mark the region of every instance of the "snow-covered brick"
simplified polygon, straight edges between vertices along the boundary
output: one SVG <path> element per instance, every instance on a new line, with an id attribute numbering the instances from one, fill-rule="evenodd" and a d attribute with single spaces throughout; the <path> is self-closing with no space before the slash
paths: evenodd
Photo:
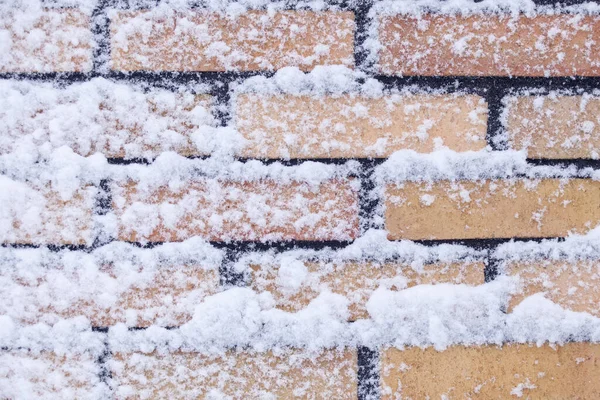
<path id="1" fill-rule="evenodd" d="M 370 47 L 375 54 L 379 72 L 389 75 L 494 76 L 594 76 L 600 74 L 600 56 L 594 50 L 594 43 L 600 32 L 600 18 L 597 14 L 577 13 L 532 13 L 528 14 L 475 12 L 433 13 L 409 11 L 394 13 L 394 6 L 380 13 L 374 7 Z"/>
<path id="2" fill-rule="evenodd" d="M 346 11 L 278 10 L 265 11 L 251 10 L 239 13 L 220 13 L 207 10 L 189 10 L 182 12 L 166 5 L 146 11 L 111 11 L 111 68 L 120 71 L 152 70 L 157 71 L 217 71 L 240 70 L 246 71 L 275 70 L 287 66 L 295 66 L 308 71 L 317 65 L 339 65 L 354 66 L 354 14 Z"/>
<path id="3" fill-rule="evenodd" d="M 0 72 L 89 72 L 92 68 L 92 55 L 95 44 L 93 38 L 89 7 L 56 9 L 44 8 L 42 0 L 25 1 L 10 0 L 0 5 Z"/>
<path id="4" fill-rule="evenodd" d="M 75 83 L 59 89 L 53 84 L 10 80 L 0 81 L 0 128 L 3 133 L 0 139 L 0 154 L 26 152 L 47 156 L 52 150 L 65 146 L 70 147 L 75 153 L 86 156 L 99 152 L 107 157 L 120 158 L 154 158 L 164 151 L 175 151 L 185 155 L 196 155 L 207 154 L 212 150 L 201 144 L 210 141 L 219 134 L 212 113 L 212 97 L 201 92 L 207 89 L 200 85 L 175 91 L 153 88 L 146 91 L 139 85 L 117 83 L 101 78 L 95 78 L 87 82 Z M 200 93 L 195 95 L 191 89 Z"/>
<path id="5" fill-rule="evenodd" d="M 529 158 L 560 159 L 583 158 L 600 159 L 600 131 L 599 126 L 600 100 L 596 91 L 582 94 L 554 91 L 546 94 L 527 93 L 512 95 L 503 98 L 504 108 L 502 120 L 505 132 L 504 138 L 507 142 L 509 148 L 517 150 L 525 150 Z"/>

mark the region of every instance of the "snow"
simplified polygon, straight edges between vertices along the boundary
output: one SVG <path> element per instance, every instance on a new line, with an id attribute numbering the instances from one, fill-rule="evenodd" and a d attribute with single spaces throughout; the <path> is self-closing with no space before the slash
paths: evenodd
<path id="1" fill-rule="evenodd" d="M 220 248 L 201 237 L 149 247 L 115 241 L 121 224 L 149 236 L 160 224 L 175 231 L 175 238 L 188 227 L 176 223 L 190 209 L 217 231 L 228 221 L 239 222 L 239 214 L 216 211 L 223 198 L 236 198 L 259 226 L 291 220 L 284 207 L 303 210 L 297 230 L 312 226 L 315 216 L 303 209 L 302 196 L 286 199 L 276 213 L 264 205 L 275 196 L 270 191 L 247 199 L 236 187 L 220 190 L 222 182 L 301 184 L 305 193 L 315 193 L 326 181 L 347 182 L 358 193 L 364 167 L 356 159 L 338 163 L 243 160 L 236 158 L 248 143 L 232 123 L 221 127 L 214 116 L 214 100 L 206 97 L 211 88 L 203 83 L 163 89 L 137 82 L 96 77 L 69 83 L 0 79 L 0 242 L 11 244 L 0 248 L 0 397 L 106 398 L 108 385 L 100 380 L 100 358 L 106 352 L 136 352 L 135 361 L 153 364 L 144 357 L 179 352 L 221 356 L 231 350 L 283 352 L 295 347 L 314 355 L 326 349 L 432 346 L 441 351 L 455 344 L 476 345 L 508 343 L 563 344 L 573 341 L 600 343 L 600 318 L 555 304 L 546 292 L 532 294 L 507 313 L 509 300 L 523 289 L 520 277 L 507 275 L 507 264 L 516 260 L 542 266 L 553 260 L 571 264 L 583 260 L 596 267 L 600 256 L 600 228 L 562 240 L 512 241 L 486 251 L 451 243 L 428 246 L 408 241 L 389 241 L 385 229 L 367 229 L 347 247 L 315 250 L 269 248 L 269 242 L 248 251 Z M 527 162 L 526 150 L 455 152 L 441 146 L 426 155 L 409 150 L 398 151 L 373 169 L 374 188 L 366 195 L 377 200 L 387 184 L 449 180 L 525 179 L 532 188 L 542 178 L 600 180 L 600 171 L 588 167 L 536 166 Z M 389 90 L 366 71 L 328 65 L 306 73 L 288 66 L 269 76 L 257 76 L 232 83 L 230 107 L 241 94 L 335 97 L 346 95 L 376 98 L 447 92 L 412 86 Z M 49 72 L 53 45 L 59 40 L 94 41 L 80 31 L 51 33 L 50 43 L 34 22 L 41 14 L 41 2 L 12 0 L 0 5 L 0 70 L 15 62 L 14 37 L 26 37 L 27 46 L 43 55 L 21 66 Z M 473 0 L 376 2 L 370 16 L 400 13 L 418 15 L 424 10 L 445 13 L 497 12 L 519 14 L 563 12 L 598 13 L 598 7 L 590 4 L 552 9 L 526 0 Z M 486 263 L 492 259 L 500 274 L 493 281 L 477 285 L 438 283 L 407 286 L 407 274 L 422 274 L 433 264 Z M 388 264 L 395 266 L 396 276 L 375 279 L 374 287 L 349 297 L 336 292 L 320 278 L 333 271 L 340 275 L 350 263 L 368 263 L 373 269 Z M 194 284 L 194 270 L 215 278 L 181 296 L 163 292 L 157 304 L 138 299 L 142 309 L 123 305 L 120 298 L 131 289 L 152 290 L 153 282 L 168 273 L 180 290 Z M 269 15 L 288 6 L 263 0 L 206 0 L 207 9 L 234 16 L 266 5 Z M 531 91 L 511 93 L 504 101 L 503 122 L 506 128 L 506 110 L 515 95 L 535 95 L 534 107 L 542 111 L 555 96 L 582 95 L 581 107 L 598 92 Z M 209 188 L 204 196 L 194 192 L 177 204 L 157 200 L 155 205 L 141 204 L 163 187 L 179 193 L 195 187 Z M 315 294 L 306 305 L 291 313 L 278 307 L 275 291 L 291 298 L 310 288 Z M 166 0 L 153 10 L 154 18 L 189 9 L 188 1 Z M 561 146 L 569 147 L 594 131 L 598 121 L 585 120 Z M 274 274 L 273 290 L 251 285 L 254 265 Z M 56 7 L 73 4 L 89 15 L 96 2 L 61 0 L 46 3 Z M 99 310 L 109 310 L 108 333 L 97 331 L 91 319 L 101 317 Z M 100 210 L 97 201 L 102 186 L 110 187 L 111 210 Z M 243 276 L 233 286 L 218 281 L 224 267 Z M 362 301 L 368 317 L 348 322 L 358 298 Z M 318 1 L 298 4 L 304 10 L 338 9 Z M 141 23 L 119 33 L 115 44 L 122 46 L 128 29 L 145 31 L 149 26 Z M 81 249 L 52 248 L 44 245 L 57 241 L 85 246 Z M 202 38 L 202 28 L 180 19 L 178 29 L 189 29 Z M 136 185 L 135 204 L 127 208 L 126 185 Z M 422 207 L 435 206 L 436 195 L 425 194 L 418 198 Z M 452 47 L 460 55 L 468 45 L 469 36 L 463 36 Z M 426 140 L 432 121 L 425 121 L 416 134 Z M 370 36 L 364 46 L 373 53 L 378 49 L 377 37 Z M 109 158 L 149 161 L 125 165 L 109 163 Z M 532 386 L 526 381 L 511 390 L 517 397 Z M 217 41 L 207 51 L 217 54 L 230 51 Z M 147 329 L 131 330 L 145 319 L 156 320 Z M 469 191 L 457 192 L 463 202 L 474 202 Z M 63 21 L 58 16 L 50 21 L 59 32 Z M 358 104 L 351 112 L 363 116 L 367 110 Z M 318 45 L 315 53 L 327 54 L 328 46 Z M 388 142 L 381 140 L 373 146 L 383 151 Z M 196 212 L 194 206 L 207 199 L 205 208 Z M 13 246 L 19 243 L 40 245 L 32 248 Z M 381 222 L 381 206 L 372 222 Z M 341 221 L 338 232 L 347 228 L 349 221 Z M 174 314 L 187 314 L 183 324 Z M 496 145 L 508 141 L 506 133 Z M 130 6 L 143 7 L 142 0 Z"/>

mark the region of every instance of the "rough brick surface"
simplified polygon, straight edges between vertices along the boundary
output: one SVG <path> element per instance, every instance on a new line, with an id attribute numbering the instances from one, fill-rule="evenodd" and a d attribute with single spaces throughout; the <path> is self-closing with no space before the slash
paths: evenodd
<path id="1" fill-rule="evenodd" d="M 404 96 L 396 95 L 379 98 L 345 95 L 334 97 L 320 97 L 287 95 L 269 96 L 242 94 L 237 97 L 235 114 L 237 128 L 250 143 L 242 152 L 242 156 L 272 158 L 385 157 L 398 150 L 409 149 L 421 152 L 431 152 L 437 147 L 446 146 L 455 151 L 479 150 L 486 147 L 487 113 L 487 104 L 481 97 L 470 95 L 416 95 Z"/>
<path id="2" fill-rule="evenodd" d="M 219 275 L 217 269 L 206 269 L 198 266 L 174 267 L 166 267 L 150 272 L 141 267 L 136 269 L 137 275 L 133 273 L 118 275 L 108 266 L 104 269 L 101 279 L 95 279 L 95 287 L 90 287 L 89 271 L 86 271 L 86 265 L 82 263 L 81 273 L 53 268 L 48 268 L 43 275 L 36 275 L 34 280 L 29 275 L 22 273 L 15 275 L 9 268 L 0 270 L 0 279 L 5 282 L 6 294 L 11 290 L 18 290 L 18 301 L 9 300 L 0 307 L 6 310 L 6 314 L 20 314 L 22 323 L 33 324 L 42 322 L 52 324 L 59 320 L 85 316 L 93 326 L 104 327 L 122 323 L 136 327 L 145 327 L 153 324 L 161 326 L 178 326 L 190 320 L 196 306 L 202 302 L 206 296 L 216 293 L 219 289 Z M 58 278 L 63 285 L 62 290 L 57 283 Z M 121 284 L 121 290 L 114 290 Z M 97 292 L 99 288 L 102 295 Z"/>
<path id="3" fill-rule="evenodd" d="M 37 354 L 23 350 L 21 351 L 0 351 L 0 397 L 10 399 L 23 399 L 33 395 L 37 398 L 73 398 L 84 399 L 101 398 L 105 393 L 99 378 L 99 365 L 95 363 L 95 358 L 89 355 L 58 355 L 52 352 L 43 351 Z"/>
<path id="4" fill-rule="evenodd" d="M 318 65 L 343 65 L 352 66 L 354 62 L 354 15 L 350 12 L 325 11 L 321 12 L 305 11 L 279 11 L 271 15 L 265 11 L 250 11 L 234 17 L 200 11 L 183 15 L 163 15 L 159 12 L 148 11 L 144 12 L 120 11 L 111 17 L 111 64 L 113 69 L 125 71 L 145 70 L 164 71 L 176 71 L 275 70 L 287 66 L 296 66 L 307 71 Z"/>
<path id="5" fill-rule="evenodd" d="M 544 179 L 536 181 L 515 180 L 469 181 L 439 181 L 432 184 L 407 182 L 399 186 L 389 185 L 386 190 L 385 224 L 391 239 L 409 239 L 413 240 L 530 237 L 555 237 L 564 236 L 571 232 L 585 233 L 600 224 L 600 209 L 597 202 L 600 197 L 600 182 L 578 179 L 563 181 L 556 179 Z"/>
<path id="6" fill-rule="evenodd" d="M 93 41 L 89 16 L 76 9 L 64 9 L 62 10 L 47 10 L 40 13 L 29 14 L 25 12 L 17 11 L 0 15 L 0 67 L 0 72 L 86 72 L 91 70 L 92 64 Z"/>
<path id="7" fill-rule="evenodd" d="M 419 17 L 400 15 L 379 17 L 379 40 L 382 45 L 379 62 L 382 73 L 398 75 L 431 75 L 502 76 L 594 76 L 600 74 L 600 56 L 594 49 L 594 44 L 600 32 L 600 18 L 596 16 L 574 16 L 565 14 L 549 15 L 538 15 L 534 17 L 478 14 L 472 15 L 444 15 L 426 14 Z"/>
<path id="8" fill-rule="evenodd" d="M 566 159 L 577 158 L 600 158 L 600 130 L 599 125 L 600 99 L 589 95 L 581 96 L 554 95 L 548 96 L 518 96 L 506 98 L 506 115 L 505 126 L 510 148 L 518 150 L 527 150 L 528 158 Z"/>
<path id="9" fill-rule="evenodd" d="M 166 397 L 187 398 L 205 398 L 227 396 L 252 399 L 265 398 L 320 398 L 355 399 L 357 391 L 357 367 L 356 350 L 337 350 L 325 351 L 316 356 L 293 349 L 282 354 L 246 352 L 228 352 L 222 356 L 208 356 L 192 353 L 173 353 L 168 355 L 116 353 L 111 363 L 112 371 L 117 387 L 117 398 L 162 398 Z"/>
<path id="10" fill-rule="evenodd" d="M 520 277 L 520 291 L 511 297 L 508 309 L 509 312 L 525 298 L 537 293 L 544 293 L 545 297 L 565 308 L 578 312 L 585 312 L 600 317 L 600 260 L 591 260 L 574 262 L 541 260 L 532 261 L 510 262 L 505 267 L 507 274 Z"/>
<path id="11" fill-rule="evenodd" d="M 170 91 L 154 88 L 145 92 L 138 86 L 114 83 L 102 78 L 98 78 L 79 84 L 75 84 L 59 89 L 43 84 L 29 84 L 25 82 L 0 81 L 0 124 L 3 134 L 0 138 L 0 153 L 15 152 L 21 147 L 33 144 L 42 147 L 50 145 L 54 148 L 66 145 L 82 156 L 88 156 L 98 152 L 110 158 L 153 158 L 165 151 L 175 151 L 183 155 L 198 155 L 202 153 L 193 143 L 200 131 L 216 124 L 211 113 L 214 102 L 212 96 L 204 94 L 195 95 L 189 92 L 174 93 Z"/>
<path id="12" fill-rule="evenodd" d="M 518 397 L 537 399 L 591 399 L 600 397 L 600 383 L 597 378 L 600 371 L 600 345 L 585 343 L 570 343 L 560 347 L 525 345 L 506 345 L 501 348 L 490 346 L 467 348 L 460 346 L 452 347 L 440 353 L 434 349 L 408 348 L 404 351 L 391 348 L 383 351 L 381 362 L 382 384 L 382 399 L 465 398 L 496 399 Z"/>
<path id="13" fill-rule="evenodd" d="M 241 240 L 350 240 L 356 238 L 359 232 L 358 209 L 358 189 L 355 180 L 334 180 L 315 185 L 300 182 L 280 184 L 269 180 L 264 181 L 230 182 L 206 179 L 191 182 L 182 189 L 174 190 L 162 187 L 147 195 L 140 195 L 135 184 L 130 184 L 115 190 L 122 199 L 115 205 L 120 227 L 119 239 L 132 242 L 139 241 L 162 242 L 183 240 L 192 236 L 199 236 L 216 241 Z"/>
<path id="14" fill-rule="evenodd" d="M 380 287 L 388 287 L 397 290 L 422 284 L 450 283 L 459 284 L 478 285 L 484 283 L 484 265 L 480 262 L 469 263 L 429 264 L 424 266 L 422 271 L 418 272 L 409 265 L 393 263 L 379 265 L 371 263 L 321 263 L 307 262 L 306 267 L 309 274 L 299 288 L 290 287 L 285 278 L 279 278 L 278 269 L 267 265 L 254 265 L 251 285 L 253 289 L 260 292 L 265 291 L 272 293 L 278 308 L 292 312 L 298 311 L 305 307 L 323 291 L 329 291 L 345 296 L 349 301 L 350 320 L 354 320 L 369 317 L 366 307 L 366 303 L 374 290 Z M 406 286 L 396 286 L 397 279 L 405 280 Z"/>
<path id="15" fill-rule="evenodd" d="M 2 217 L 3 225 L 0 229 L 0 242 L 5 243 L 32 244 L 71 244 L 75 245 L 90 244 L 93 239 L 93 211 L 97 189 L 93 187 L 87 187 L 76 190 L 69 198 L 62 198 L 60 194 L 48 186 L 39 188 L 23 183 L 19 183 L 18 189 L 4 194 L 11 204 L 5 208 Z"/>

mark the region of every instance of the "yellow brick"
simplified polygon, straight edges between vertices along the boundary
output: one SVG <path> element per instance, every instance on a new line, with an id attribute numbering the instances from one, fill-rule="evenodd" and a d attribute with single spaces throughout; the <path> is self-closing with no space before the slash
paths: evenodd
<path id="1" fill-rule="evenodd" d="M 505 399 L 519 397 L 530 399 L 600 399 L 600 382 L 597 378 L 600 373 L 600 345 L 587 343 L 569 343 L 561 347 L 553 348 L 547 345 L 540 347 L 523 344 L 504 345 L 501 349 L 494 346 L 472 347 L 455 346 L 441 352 L 431 348 L 408 348 L 403 351 L 394 348 L 384 349 L 381 360 L 382 399 L 437 399 L 441 398 L 454 399 Z"/>
<path id="2" fill-rule="evenodd" d="M 487 104 L 481 97 L 472 95 L 430 95 L 390 96 L 375 98 L 351 95 L 313 97 L 313 96 L 239 94 L 236 99 L 236 127 L 250 143 L 241 153 L 245 157 L 282 158 L 335 158 L 386 157 L 397 150 L 410 149 L 419 152 L 429 152 L 442 145 L 456 151 L 480 150 L 486 147 L 487 113 Z"/>
<path id="3" fill-rule="evenodd" d="M 600 131 L 599 127 L 600 101 L 597 97 L 585 96 L 520 96 L 508 98 L 506 128 L 510 147 L 517 150 L 526 150 L 529 158 L 565 159 L 578 158 L 600 158 Z"/>
<path id="4" fill-rule="evenodd" d="M 600 260 L 583 260 L 575 262 L 543 260 L 534 261 L 510 262 L 505 266 L 507 275 L 519 276 L 522 286 L 520 292 L 512 296 L 509 305 L 509 313 L 527 297 L 537 293 L 545 292 L 545 297 L 567 309 L 578 312 L 587 312 L 600 318 Z"/>
<path id="5" fill-rule="evenodd" d="M 407 182 L 400 186 L 392 185 L 387 186 L 385 220 L 390 239 L 409 239 L 413 240 L 529 237 L 560 237 L 572 232 L 584 233 L 600 224 L 600 209 L 597 202 L 600 197 L 600 182 L 582 179 L 561 180 L 555 179 L 544 179 L 537 181 L 511 180 L 496 180 L 480 182 L 466 181 L 439 181 L 431 184 Z"/>
<path id="6" fill-rule="evenodd" d="M 296 312 L 305 307 L 323 291 L 327 290 L 346 296 L 349 301 L 350 320 L 368 318 L 366 303 L 374 290 L 395 278 L 405 278 L 407 287 L 412 287 L 416 285 L 446 283 L 477 285 L 484 283 L 484 264 L 480 262 L 466 263 L 432 264 L 425 265 L 422 272 L 415 271 L 410 265 L 390 263 L 379 265 L 372 263 L 349 262 L 345 263 L 323 263 L 307 262 L 306 265 L 309 275 L 303 284 L 297 291 L 284 288 L 278 284 L 278 269 L 266 265 L 262 266 L 256 265 L 252 266 L 253 278 L 251 285 L 253 289 L 260 292 L 267 291 L 272 293 L 277 307 L 289 312 Z M 392 285 L 391 289 L 402 289 Z"/>

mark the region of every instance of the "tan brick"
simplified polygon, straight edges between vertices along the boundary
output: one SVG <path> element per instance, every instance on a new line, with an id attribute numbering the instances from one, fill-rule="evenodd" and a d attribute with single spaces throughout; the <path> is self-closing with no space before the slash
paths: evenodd
<path id="1" fill-rule="evenodd" d="M 130 71 L 138 70 L 173 71 L 277 70 L 285 66 L 296 66 L 304 70 L 310 70 L 317 65 L 342 65 L 352 66 L 354 62 L 354 16 L 352 12 L 323 11 L 279 11 L 271 14 L 265 11 L 250 11 L 234 17 L 201 11 L 165 16 L 153 11 L 120 11 L 111 18 L 111 31 L 112 69 Z"/>
<path id="2" fill-rule="evenodd" d="M 46 351 L 35 353 L 23 350 L 17 351 L 0 351 L 0 397 L 4 399 L 54 398 L 71 399 L 76 398 L 80 399 L 103 398 L 108 394 L 99 377 L 100 369 L 94 357 L 87 354 L 75 355 L 58 355 L 54 352 Z"/>
<path id="3" fill-rule="evenodd" d="M 7 224 L 0 228 L 0 242 L 18 244 L 54 244 L 61 245 L 68 244 L 77 245 L 90 244 L 93 239 L 93 210 L 97 189 L 93 187 L 86 187 L 79 189 L 69 198 L 64 200 L 57 191 L 49 187 L 38 188 L 24 183 L 17 183 L 6 196 L 11 204 L 6 203 L 5 213 L 2 219 Z"/>
<path id="4" fill-rule="evenodd" d="M 200 304 L 205 297 L 216 293 L 219 289 L 219 274 L 217 269 L 206 269 L 200 266 L 172 267 L 164 267 L 155 272 L 144 271 L 144 267 L 135 270 L 143 274 L 123 291 L 115 290 L 114 285 L 119 284 L 123 285 L 122 278 L 108 266 L 101 271 L 106 273 L 107 280 L 101 280 L 95 283 L 100 286 L 109 282 L 112 287 L 98 288 L 102 295 L 95 291 L 89 294 L 89 276 L 73 274 L 62 275 L 64 272 L 56 268 L 49 268 L 44 275 L 34 281 L 28 281 L 11 276 L 9 270 L 0 270 L 0 277 L 14 284 L 20 296 L 19 309 L 27 310 L 21 314 L 23 323 L 34 324 L 39 322 L 54 323 L 58 319 L 84 316 L 91 322 L 92 326 L 103 327 L 124 323 L 129 326 L 146 327 L 151 325 L 170 326 L 179 326 L 191 320 L 196 305 Z M 46 296 L 40 294 L 54 291 L 56 277 L 61 277 L 65 282 L 64 296 L 60 298 L 53 297 L 49 304 Z M 148 273 L 153 274 L 151 278 L 146 278 Z M 118 281 L 107 281 L 109 277 Z M 77 298 L 69 301 L 74 294 Z"/>
<path id="5" fill-rule="evenodd" d="M 381 286 L 396 290 L 405 288 L 397 286 L 393 279 L 398 278 L 405 279 L 407 288 L 422 284 L 430 284 L 447 283 L 477 285 L 484 283 L 484 266 L 483 262 L 464 263 L 430 264 L 423 266 L 422 272 L 418 272 L 408 264 L 388 263 L 380 265 L 372 263 L 361 262 L 335 263 L 325 263 L 305 262 L 309 274 L 299 289 L 281 287 L 278 283 L 278 269 L 267 265 L 253 265 L 252 281 L 251 285 L 253 289 L 260 292 L 265 291 L 271 292 L 276 302 L 276 307 L 289 312 L 296 312 L 305 307 L 322 292 L 326 290 L 346 296 L 349 301 L 350 321 L 368 317 L 366 303 L 374 290 Z"/>
<path id="6" fill-rule="evenodd" d="M 588 96 L 560 96 L 515 96 L 507 99 L 506 120 L 506 128 L 510 148 L 518 150 L 527 150 L 528 158 L 566 159 L 577 158 L 600 158 L 600 130 L 598 126 L 600 122 L 600 98 Z"/>
<path id="7" fill-rule="evenodd" d="M 231 351 L 222 356 L 209 356 L 193 353 L 174 353 L 166 355 L 152 355 L 120 353 L 114 355 L 114 360 L 111 364 L 116 387 L 117 398 L 210 398 L 226 396 L 236 399 L 291 398 L 313 399 L 318 398 L 355 399 L 357 395 L 357 356 L 355 350 L 327 350 L 316 356 L 295 350 L 276 355 L 271 352 L 260 353 Z"/>
<path id="8" fill-rule="evenodd" d="M 520 292 L 511 297 L 508 310 L 510 312 L 527 297 L 540 292 L 545 293 L 545 297 L 565 308 L 578 312 L 586 312 L 600 318 L 600 260 L 583 260 L 575 262 L 544 260 L 536 260 L 534 261 L 510 262 L 505 266 L 507 274 L 519 276 L 522 286 Z"/>
<path id="9" fill-rule="evenodd" d="M 419 17 L 405 15 L 381 16 L 378 33 L 382 47 L 379 53 L 381 71 L 386 74 L 402 75 L 521 76 L 595 76 L 600 74 L 600 55 L 593 49 L 600 31 L 600 17 L 562 14 L 553 15 L 539 15 L 534 17 L 484 14 L 466 15 L 444 15 L 426 14 Z"/>
<path id="10" fill-rule="evenodd" d="M 134 242 L 139 241 L 161 242 L 178 241 L 194 236 L 201 236 L 212 241 L 245 240 L 352 240 L 359 234 L 357 181 L 351 179 L 327 181 L 317 185 L 311 185 L 302 182 L 280 183 L 271 180 L 239 182 L 204 179 L 189 182 L 185 187 L 177 190 L 161 187 L 147 194 L 140 192 L 135 184 L 131 183 L 115 190 L 122 198 L 114 204 L 119 221 L 119 240 Z"/>
<path id="11" fill-rule="evenodd" d="M 493 346 L 471 347 L 454 346 L 440 352 L 432 348 L 408 348 L 403 351 L 391 347 L 383 351 L 381 362 L 382 382 L 382 399 L 421 399 L 426 398 L 465 399 L 504 399 L 516 397 L 531 399 L 591 399 L 600 398 L 600 382 L 597 378 L 600 373 L 600 345 L 587 343 L 570 343 L 554 348 L 548 345 L 540 346 L 521 344 L 505 345 L 501 348 Z"/>
<path id="12" fill-rule="evenodd" d="M 409 149 L 421 152 L 431 152 L 437 147 L 443 145 L 457 151 L 480 150 L 486 147 L 487 113 L 487 104 L 481 97 L 472 95 L 418 95 L 402 96 L 398 95 L 375 98 L 351 95 L 314 97 L 308 96 L 280 95 L 266 96 L 251 94 L 242 94 L 237 97 L 236 108 L 236 122 L 238 130 L 250 142 L 241 154 L 246 157 L 263 157 L 268 158 L 387 157 L 396 150 Z"/>
<path id="13" fill-rule="evenodd" d="M 92 70 L 92 54 L 94 45 L 89 16 L 76 9 L 51 10 L 47 9 L 38 15 L 19 11 L 3 13 L 0 17 L 0 42 L 2 42 L 2 51 L 0 51 L 0 72 L 86 72 Z"/>
<path id="14" fill-rule="evenodd" d="M 569 232 L 584 233 L 600 224 L 600 208 L 597 203 L 600 196 L 600 182 L 582 179 L 561 180 L 557 179 L 545 179 L 535 181 L 515 180 L 469 181 L 438 181 L 430 184 L 424 183 L 406 182 L 401 185 L 387 185 L 385 221 L 389 239 L 409 239 L 413 240 L 530 237 L 555 237 L 566 236 Z"/>

